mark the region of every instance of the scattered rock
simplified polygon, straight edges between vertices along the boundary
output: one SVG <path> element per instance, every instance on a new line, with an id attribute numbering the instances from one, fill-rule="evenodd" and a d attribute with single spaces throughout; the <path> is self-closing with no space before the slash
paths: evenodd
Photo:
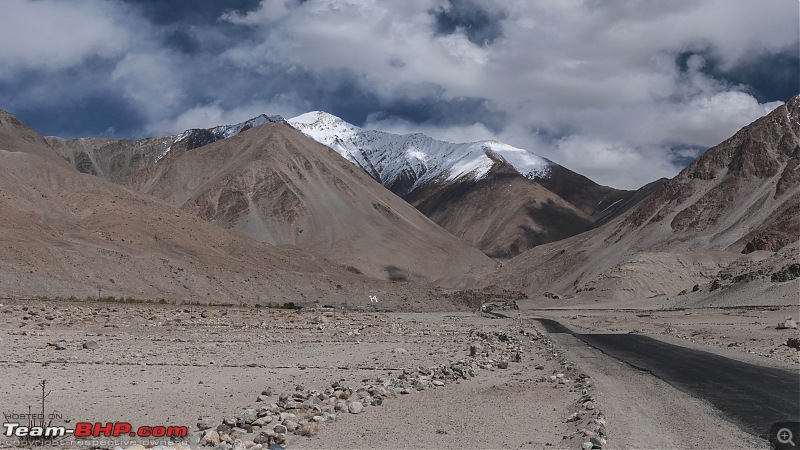
<path id="1" fill-rule="evenodd" d="M 787 316 L 782 322 L 778 324 L 777 329 L 797 329 L 798 327 L 797 323 L 793 320 L 791 316 Z"/>
<path id="2" fill-rule="evenodd" d="M 351 402 L 348 406 L 348 412 L 352 414 L 358 414 L 362 412 L 364 408 L 362 403 L 358 401 L 353 401 L 355 402 Z"/>
<path id="3" fill-rule="evenodd" d="M 66 348 L 66 342 L 63 340 L 59 340 L 61 341 L 57 341 L 54 345 L 56 350 L 65 350 Z"/>
<path id="4" fill-rule="evenodd" d="M 784 282 L 791 281 L 797 278 L 800 278 L 800 263 L 795 263 L 785 267 L 781 270 L 772 274 L 771 275 L 771 282 Z"/>
<path id="5" fill-rule="evenodd" d="M 85 349 L 91 350 L 95 350 L 99 348 L 99 346 L 97 342 L 90 340 L 83 343 L 82 346 Z"/>
<path id="6" fill-rule="evenodd" d="M 291 432 L 293 432 L 299 428 L 299 424 L 296 422 L 292 420 L 288 420 L 284 422 L 284 426 L 286 427 L 287 432 L 293 433 Z"/>
<path id="7" fill-rule="evenodd" d="M 262 427 L 271 423 L 274 419 L 275 418 L 271 415 L 268 415 L 261 417 L 253 421 L 251 425 L 256 426 Z"/>
<path id="8" fill-rule="evenodd" d="M 257 435 L 253 440 L 254 444 L 262 445 L 264 444 L 269 445 L 275 435 L 274 431 L 264 431 Z"/>
<path id="9" fill-rule="evenodd" d="M 222 422 L 223 424 L 228 426 L 231 427 L 235 426 L 237 421 L 235 418 L 231 417 L 225 417 Z"/>
<path id="10" fill-rule="evenodd" d="M 213 428 L 214 426 L 214 421 L 210 418 L 206 417 L 199 420 L 198 421 L 196 425 L 197 425 L 198 430 L 202 431 Z"/>
<path id="11" fill-rule="evenodd" d="M 469 351 L 469 355 L 470 357 L 474 357 L 476 356 L 481 352 L 482 348 L 479 344 L 475 343 L 470 346 Z"/>
<path id="12" fill-rule="evenodd" d="M 220 444 L 220 437 L 219 433 L 215 430 L 207 430 L 204 434 L 200 441 L 201 446 L 215 447 Z"/>
<path id="13" fill-rule="evenodd" d="M 245 410 L 242 414 L 240 418 L 242 422 L 246 424 L 250 424 L 255 421 L 258 417 L 258 411 L 255 409 L 250 408 Z M 239 425 L 238 422 L 237 425 Z"/>
<path id="14" fill-rule="evenodd" d="M 606 442 L 607 441 L 603 438 L 592 437 L 591 439 L 590 437 L 590 443 L 592 443 L 594 448 L 600 449 Z"/>

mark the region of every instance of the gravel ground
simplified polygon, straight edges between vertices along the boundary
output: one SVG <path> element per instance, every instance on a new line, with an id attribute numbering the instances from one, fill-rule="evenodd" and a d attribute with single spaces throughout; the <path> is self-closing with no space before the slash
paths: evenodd
<path id="1" fill-rule="evenodd" d="M 429 367 L 465 359 L 477 334 L 506 333 L 520 343 L 521 359 L 505 368 L 480 369 L 473 378 L 386 400 L 382 406 L 368 407 L 363 414 L 340 414 L 334 423 L 321 424 L 315 437 L 287 436 L 288 447 L 355 448 L 397 447 L 438 448 L 580 447 L 582 440 L 563 419 L 579 408 L 581 393 L 574 375 L 577 369 L 565 370 L 566 360 L 555 356 L 550 341 L 535 331 L 531 323 L 457 313 L 391 314 L 342 313 L 319 310 L 292 311 L 234 308 L 194 310 L 167 305 L 83 304 L 44 302 L 6 303 L 0 310 L 0 399 L 4 412 L 27 412 L 29 404 L 38 407 L 38 382 L 46 378 L 48 390 L 47 409 L 70 421 L 125 421 L 135 425 L 189 425 L 194 448 L 200 435 L 194 425 L 201 416 L 220 422 L 225 417 L 237 417 L 245 408 L 263 405 L 255 400 L 266 387 L 276 394 L 294 391 L 297 385 L 322 391 L 336 381 L 350 385 L 400 376 L 404 368 Z M 561 385 L 546 378 L 562 371 L 573 379 Z M 98 344 L 96 349 L 83 348 L 89 340 Z"/>

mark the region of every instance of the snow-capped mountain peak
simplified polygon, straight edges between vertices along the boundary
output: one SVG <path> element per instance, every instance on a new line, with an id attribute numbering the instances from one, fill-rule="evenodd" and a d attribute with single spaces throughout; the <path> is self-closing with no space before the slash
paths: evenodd
<path id="1" fill-rule="evenodd" d="M 548 160 L 526 150 L 492 140 L 464 143 L 452 143 L 435 139 L 421 133 L 397 134 L 374 130 L 365 130 L 325 111 L 312 111 L 287 120 L 280 116 L 268 116 L 263 114 L 247 121 L 231 125 L 222 125 L 207 129 L 192 129 L 178 135 L 171 146 L 158 157 L 160 161 L 177 145 L 184 150 L 192 149 L 234 136 L 245 130 L 270 122 L 287 123 L 313 139 L 329 147 L 354 164 L 360 167 L 389 189 L 402 196 L 429 182 L 447 182 L 455 180 L 478 180 L 484 178 L 497 163 L 504 163 L 529 179 L 546 176 L 554 164 Z"/>
<path id="2" fill-rule="evenodd" d="M 420 133 L 400 135 L 376 130 L 364 130 L 334 115 L 320 111 L 313 111 L 290 119 L 288 123 L 313 139 L 328 146 L 353 163 L 361 167 L 377 180 L 400 195 L 406 195 L 423 184 L 433 181 L 449 181 L 467 177 L 478 180 L 485 177 L 493 166 L 499 162 L 505 162 L 521 174 L 529 178 L 546 176 L 553 162 L 525 150 L 495 141 L 482 141 L 467 143 L 453 143 L 437 140 Z"/>

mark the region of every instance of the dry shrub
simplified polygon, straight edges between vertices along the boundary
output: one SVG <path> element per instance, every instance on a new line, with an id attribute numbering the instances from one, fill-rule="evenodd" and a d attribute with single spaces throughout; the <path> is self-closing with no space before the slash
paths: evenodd
<path id="1" fill-rule="evenodd" d="M 298 434 L 305 437 L 309 437 L 317 433 L 318 429 L 318 426 L 316 422 L 307 422 L 302 424 L 299 430 Z"/>

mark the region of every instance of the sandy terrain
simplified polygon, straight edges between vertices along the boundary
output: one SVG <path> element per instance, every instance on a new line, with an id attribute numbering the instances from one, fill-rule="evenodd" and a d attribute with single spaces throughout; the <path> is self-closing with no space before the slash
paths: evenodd
<path id="1" fill-rule="evenodd" d="M 238 417 L 245 408 L 264 406 L 255 399 L 268 387 L 275 393 L 267 403 L 277 401 L 279 393 L 294 393 L 296 386 L 322 391 L 336 381 L 354 387 L 400 376 L 405 368 L 430 367 L 465 359 L 472 342 L 483 342 L 483 351 L 492 352 L 503 346 L 494 333 L 503 332 L 520 348 L 520 362 L 510 361 L 507 369 L 476 367 L 475 376 L 404 395 L 388 396 L 382 406 L 369 406 L 361 415 L 340 413 L 333 423 L 323 423 L 314 438 L 288 435 L 288 447 L 540 448 L 548 446 L 579 448 L 584 438 L 576 432 L 601 411 L 584 411 L 583 421 L 565 424 L 564 419 L 581 408 L 582 383 L 574 366 L 553 350 L 551 342 L 527 323 L 462 314 L 369 314 L 224 308 L 193 311 L 168 305 L 78 304 L 47 302 L 6 303 L 0 310 L 0 401 L 4 412 L 26 412 L 28 405 L 37 405 L 38 382 L 45 378 L 51 391 L 46 408 L 71 421 L 125 421 L 138 425 L 189 425 L 193 448 L 200 436 L 194 425 L 200 417 L 209 417 L 218 424 L 226 417 Z M 564 372 L 566 383 L 560 384 L 546 377 Z M 82 348 L 85 341 L 97 342 L 97 350 Z M 62 340 L 64 351 L 55 347 Z M 488 353 L 499 359 L 501 353 Z"/>
<path id="2" fill-rule="evenodd" d="M 184 425 L 190 428 L 189 444 L 195 449 L 202 434 L 195 425 L 201 417 L 210 419 L 215 427 L 228 417 L 235 421 L 247 409 L 276 403 L 280 394 L 296 392 L 297 386 L 321 392 L 336 382 L 354 388 L 395 380 L 412 370 L 469 360 L 469 346 L 477 344 L 495 363 L 485 366 L 487 358 L 474 359 L 475 375 L 462 379 L 445 379 L 444 385 L 387 396 L 381 406 L 367 406 L 361 414 L 338 413 L 333 421 L 321 423 L 313 437 L 286 434 L 287 448 L 578 448 L 601 426 L 609 448 L 681 448 L 690 447 L 763 448 L 766 443 L 739 430 L 708 405 L 564 335 L 546 335 L 535 320 L 493 318 L 464 313 L 376 314 L 315 310 L 290 311 L 248 308 L 186 309 L 170 305 L 92 304 L 11 302 L 0 307 L 0 403 L 4 412 L 26 412 L 28 405 L 37 405 L 38 382 L 45 378 L 52 389 L 46 408 L 71 421 L 124 421 L 139 425 Z M 580 331 L 624 332 L 628 328 L 663 330 L 667 322 L 676 329 L 666 337 L 676 339 L 697 329 L 706 329 L 709 336 L 723 327 L 759 322 L 752 330 L 763 328 L 787 312 L 779 308 L 754 319 L 752 311 L 714 311 L 710 314 L 668 312 L 639 317 L 635 313 L 599 311 L 521 311 L 523 316 L 547 314 Z M 765 337 L 747 344 L 750 349 L 765 346 L 773 332 L 764 330 Z M 496 364 L 510 355 L 519 348 L 520 361 L 509 360 L 507 370 Z M 273 393 L 264 403 L 255 400 L 268 387 Z M 253 439 L 262 429 L 257 428 L 240 440 Z M 82 348 L 86 341 L 97 342 L 96 350 Z M 581 419 L 565 422 L 576 411 Z M 788 364 L 773 353 L 779 364 Z M 65 350 L 56 349 L 61 340 Z"/>

